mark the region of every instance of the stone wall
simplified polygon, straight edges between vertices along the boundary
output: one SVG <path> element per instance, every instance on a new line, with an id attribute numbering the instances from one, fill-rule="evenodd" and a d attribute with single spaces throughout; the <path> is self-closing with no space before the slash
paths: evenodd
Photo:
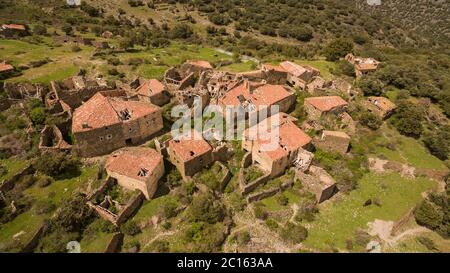
<path id="1" fill-rule="evenodd" d="M 284 191 L 293 186 L 294 182 L 295 181 L 291 180 L 290 181 L 283 183 L 280 187 L 276 187 L 263 191 L 262 192 L 249 195 L 246 199 L 248 203 L 250 203 L 264 199 L 272 196 L 280 192 Z"/>
<path id="2" fill-rule="evenodd" d="M 120 232 L 116 233 L 115 233 L 108 244 L 104 252 L 105 253 L 116 253 L 120 251 L 121 246 L 123 242 L 124 234 Z"/>
<path id="3" fill-rule="evenodd" d="M 241 167 L 240 165 L 241 169 L 243 169 L 249 167 L 252 163 L 252 152 L 250 152 L 252 151 L 248 152 L 244 155 L 242 160 L 241 163 Z"/>
<path id="4" fill-rule="evenodd" d="M 32 253 L 38 244 L 40 239 L 43 234 L 43 233 L 46 228 L 46 223 L 42 224 L 41 225 L 31 238 L 20 251 L 22 253 Z"/>
<path id="5" fill-rule="evenodd" d="M 249 183 L 246 183 L 245 180 L 244 175 L 244 171 L 242 168 L 239 173 L 239 177 L 238 178 L 241 191 L 241 195 L 245 195 L 251 192 L 255 189 L 260 185 L 266 183 L 270 178 L 270 174 L 266 174 L 253 181 Z"/>
<path id="6" fill-rule="evenodd" d="M 10 178 L 6 180 L 3 180 L 0 184 L 0 191 L 4 192 L 7 191 L 11 190 L 14 186 L 15 182 L 19 180 L 22 176 L 34 173 L 35 171 L 34 167 L 31 164 L 19 171 L 14 175 Z"/>
<path id="7" fill-rule="evenodd" d="M 144 196 L 140 191 L 125 207 L 118 215 L 117 218 L 115 225 L 119 225 L 123 223 L 139 209 L 144 199 Z"/>

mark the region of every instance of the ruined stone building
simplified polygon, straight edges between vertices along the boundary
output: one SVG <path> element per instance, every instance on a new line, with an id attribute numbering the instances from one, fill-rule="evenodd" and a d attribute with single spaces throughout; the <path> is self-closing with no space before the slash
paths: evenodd
<path id="1" fill-rule="evenodd" d="M 251 71 L 242 72 L 235 74 L 239 77 L 252 81 L 257 82 L 261 82 L 263 81 L 268 84 L 280 85 L 284 85 L 288 78 L 288 73 L 283 67 L 269 64 L 262 64 L 260 69 Z"/>
<path id="2" fill-rule="evenodd" d="M 8 64 L 4 61 L 2 62 L 0 62 L 0 74 L 5 74 L 14 70 L 14 67 L 12 65 Z"/>
<path id="3" fill-rule="evenodd" d="M 49 127 L 47 124 L 41 132 L 39 144 L 39 150 L 42 152 L 57 150 L 62 151 L 66 151 L 71 149 L 73 147 L 64 139 L 63 135 L 58 127 L 54 125 Z"/>
<path id="4" fill-rule="evenodd" d="M 47 89 L 44 85 L 40 84 L 26 83 L 27 82 L 21 83 L 5 82 L 4 85 L 4 89 L 9 99 L 14 100 L 33 99 L 37 99 L 41 100 L 48 90 Z"/>
<path id="5" fill-rule="evenodd" d="M 373 113 L 383 119 L 385 119 L 389 117 L 395 110 L 396 109 L 396 105 L 387 98 L 383 97 L 378 97 L 370 96 L 372 97 L 368 97 L 364 104 L 364 105 L 369 112 Z"/>
<path id="6" fill-rule="evenodd" d="M 202 108 L 203 110 L 206 106 L 210 104 L 210 94 L 206 88 L 202 87 L 189 87 L 187 88 L 182 90 L 178 90 L 175 95 L 175 99 L 179 105 L 187 105 L 188 107 L 192 107 L 195 99 L 197 98 L 201 99 L 202 104 Z"/>
<path id="7" fill-rule="evenodd" d="M 373 58 L 369 58 L 357 57 L 350 53 L 345 56 L 345 60 L 354 65 L 356 77 L 360 77 L 366 74 L 374 71 L 377 70 L 378 66 L 381 63 Z"/>
<path id="8" fill-rule="evenodd" d="M 156 105 L 161 106 L 169 102 L 170 100 L 170 95 L 166 87 L 159 81 L 155 79 L 148 80 L 143 80 L 139 87 L 135 91 L 138 95 L 139 100 L 144 102 L 148 102 Z"/>
<path id="9" fill-rule="evenodd" d="M 206 88 L 209 93 L 210 100 L 217 104 L 217 100 L 220 98 L 237 85 L 242 82 L 241 78 L 233 74 L 227 72 L 219 71 L 208 70 L 201 73 L 198 81 L 196 87 Z"/>
<path id="10" fill-rule="evenodd" d="M 334 179 L 323 169 L 319 167 L 311 165 L 307 172 L 296 172 L 296 178 L 300 180 L 305 188 L 309 191 L 315 194 L 317 202 L 320 203 L 327 200 L 333 196 L 338 190 L 337 185 Z"/>
<path id="11" fill-rule="evenodd" d="M 297 88 L 306 89 L 306 85 L 312 81 L 316 77 L 320 75 L 320 71 L 312 67 L 299 65 L 295 63 L 288 61 L 280 63 L 280 67 L 281 67 L 288 72 L 287 80 L 289 84 Z"/>
<path id="12" fill-rule="evenodd" d="M 339 96 L 325 96 L 321 97 L 309 97 L 304 100 L 304 105 L 309 119 L 314 120 L 318 120 L 326 115 L 331 114 L 338 115 L 342 113 L 347 109 L 348 103 Z"/>
<path id="13" fill-rule="evenodd" d="M 24 25 L 16 24 L 4 24 L 0 26 L 0 37 L 7 38 L 11 38 L 17 36 L 24 36 L 28 34 L 28 32 L 25 26 Z"/>
<path id="14" fill-rule="evenodd" d="M 351 137 L 344 132 L 336 131 L 330 131 L 324 130 L 319 138 L 314 139 L 314 146 L 322 150 L 335 153 L 346 154 L 348 150 L 350 143 Z"/>
<path id="15" fill-rule="evenodd" d="M 160 108 L 154 105 L 147 103 L 135 101 L 126 101 L 118 98 L 105 96 L 101 93 L 97 93 L 89 100 L 74 111 L 73 116 L 72 129 L 76 142 L 77 149 L 82 156 L 88 157 L 102 155 L 128 145 L 133 145 L 138 144 L 152 136 L 163 128 L 162 112 Z"/>
<path id="16" fill-rule="evenodd" d="M 165 72 L 164 77 L 164 83 L 172 94 L 173 96 L 178 90 L 182 90 L 186 88 L 194 86 L 196 82 L 196 78 L 195 73 L 191 72 L 187 74 L 184 73 L 180 70 L 174 67 L 172 67 Z"/>
<path id="17" fill-rule="evenodd" d="M 249 112 L 258 111 L 266 107 L 270 109 L 270 106 L 275 105 L 279 105 L 279 112 L 287 112 L 292 107 L 295 102 L 295 93 L 281 85 L 275 85 L 260 83 L 255 83 L 245 80 L 244 82 L 232 89 L 221 98 L 219 99 L 218 104 L 224 107 L 229 106 L 242 107 Z"/>
<path id="18" fill-rule="evenodd" d="M 105 168 L 109 176 L 110 176 L 116 179 L 118 184 L 128 190 L 138 190 L 142 192 L 146 199 L 151 199 L 155 193 L 158 187 L 158 181 L 164 174 L 164 166 L 163 157 L 154 149 L 142 147 L 128 147 L 119 150 L 111 154 L 106 161 Z"/>
<path id="19" fill-rule="evenodd" d="M 199 76 L 201 72 L 214 69 L 213 68 L 213 67 L 208 61 L 200 60 L 189 60 L 187 61 L 181 65 L 180 70 L 185 75 L 189 75 L 187 74 L 193 73 L 197 76 Z"/>
<path id="20" fill-rule="evenodd" d="M 58 100 L 62 100 L 73 109 L 77 108 L 84 102 L 88 100 L 98 92 L 103 91 L 109 90 L 111 89 L 106 82 L 102 79 L 89 79 L 84 76 L 74 76 L 69 78 L 62 81 L 51 81 L 51 85 L 53 96 Z"/>
<path id="21" fill-rule="evenodd" d="M 294 123 L 296 119 L 284 113 L 279 113 L 264 120 L 256 126 L 246 129 L 244 133 L 244 139 L 241 146 L 246 150 L 252 153 L 252 161 L 272 177 L 280 176 L 289 166 L 296 165 L 299 169 L 304 169 L 305 165 L 310 165 L 313 155 L 306 150 L 311 149 L 311 138 L 299 128 Z M 279 131 L 279 138 L 277 139 L 272 133 L 276 127 Z M 268 128 L 266 131 L 262 128 Z"/>
<path id="22" fill-rule="evenodd" d="M 196 173 L 200 171 L 205 167 L 213 163 L 212 148 L 207 141 L 203 139 L 201 133 L 192 130 L 190 136 L 186 135 L 178 139 L 171 139 L 168 143 L 167 151 L 171 162 L 177 167 L 184 179 L 191 177 Z"/>

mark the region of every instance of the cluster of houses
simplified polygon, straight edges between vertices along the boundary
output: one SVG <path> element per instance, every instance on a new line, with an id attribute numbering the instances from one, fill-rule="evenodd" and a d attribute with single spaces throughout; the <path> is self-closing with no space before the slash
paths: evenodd
<path id="1" fill-rule="evenodd" d="M 306 188 L 315 194 L 318 202 L 325 201 L 338 191 L 335 180 L 324 170 L 311 164 L 315 148 L 335 153 L 347 154 L 356 123 L 346 111 L 349 104 L 343 97 L 348 97 L 351 87 L 338 88 L 342 84 L 323 80 L 318 69 L 286 61 L 277 65 L 263 64 L 259 70 L 242 73 L 232 73 L 215 70 L 208 61 L 186 61 L 182 66 L 170 68 L 164 75 L 163 80 L 138 78 L 127 85 L 121 82 L 109 83 L 101 78 L 90 78 L 82 74 L 60 81 L 52 81 L 50 90 L 40 92 L 48 112 L 55 118 L 54 124 L 43 129 L 39 146 L 42 151 L 61 150 L 73 150 L 83 157 L 99 157 L 107 155 L 105 168 L 109 176 L 125 189 L 140 191 L 144 199 L 151 199 L 157 190 L 158 182 L 164 174 L 164 158 L 170 161 L 180 172 L 184 180 L 189 180 L 197 173 L 217 161 L 227 161 L 233 153 L 232 145 L 224 141 L 208 141 L 204 136 L 207 132 L 192 131 L 191 138 L 172 138 L 164 127 L 162 106 L 170 102 L 192 106 L 196 97 L 201 97 L 204 105 L 233 106 L 242 107 L 247 113 L 277 104 L 281 111 L 259 122 L 270 122 L 278 118 L 279 137 L 274 149 L 266 150 L 260 148 L 267 142 L 258 135 L 253 135 L 250 127 L 244 131 L 242 147 L 247 153 L 245 159 L 271 179 L 281 176 L 289 169 L 293 169 Z M 367 110 L 384 118 L 393 112 L 395 105 L 386 98 L 370 97 L 365 103 Z M 304 109 L 308 118 L 301 124 L 288 113 L 296 106 L 296 92 L 307 92 L 308 96 L 304 101 Z M 5 90 L 20 97 L 24 90 L 10 83 Z M 340 95 L 313 96 L 317 93 L 322 95 L 324 90 L 335 88 Z M 155 139 L 156 149 L 140 145 Z M 106 209 L 90 203 L 95 209 L 112 217 Z M 329 119 L 334 127 L 323 127 Z M 117 220 L 117 215 L 112 218 Z"/>

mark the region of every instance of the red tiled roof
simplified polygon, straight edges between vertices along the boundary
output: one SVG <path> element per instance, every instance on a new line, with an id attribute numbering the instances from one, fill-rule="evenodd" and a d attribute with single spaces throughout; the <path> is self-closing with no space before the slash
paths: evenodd
<path id="1" fill-rule="evenodd" d="M 323 112 L 325 111 L 329 111 L 337 107 L 343 106 L 347 106 L 349 104 L 339 96 L 326 96 L 322 97 L 314 97 L 306 98 L 304 102 L 313 106 Z"/>
<path id="2" fill-rule="evenodd" d="M 274 70 L 280 72 L 288 72 L 283 67 L 279 65 L 263 64 L 262 66 L 263 70 L 264 68 L 268 70 Z"/>
<path id="3" fill-rule="evenodd" d="M 155 150 L 150 148 L 135 147 L 133 148 L 128 148 L 120 150 L 114 153 L 108 157 L 105 167 L 108 171 L 112 172 L 132 178 L 138 180 L 145 181 L 154 171 L 154 170 L 163 159 L 162 155 Z M 143 176 L 138 175 L 143 168 L 148 172 L 147 175 Z"/>
<path id="4" fill-rule="evenodd" d="M 307 71 L 305 67 L 289 61 L 285 61 L 285 62 L 280 63 L 280 66 L 286 70 L 289 73 L 296 77 L 298 77 L 300 76 Z"/>
<path id="5" fill-rule="evenodd" d="M 131 118 L 128 120 L 133 120 L 149 114 L 159 110 L 159 107 L 151 104 L 135 101 L 125 101 L 115 98 L 105 96 L 100 93 L 97 93 L 85 103 L 75 110 L 73 115 L 72 130 L 74 132 L 81 132 L 112 125 L 123 122 L 119 116 L 119 112 L 126 109 L 131 113 Z M 83 128 L 83 123 L 87 124 L 87 128 Z"/>
<path id="6" fill-rule="evenodd" d="M 195 66 L 202 67 L 208 69 L 213 69 L 212 65 L 207 61 L 202 60 L 198 60 L 194 61 L 195 60 L 190 60 L 186 62 L 188 63 Z"/>
<path id="7" fill-rule="evenodd" d="M 1 26 L 4 27 L 2 28 L 9 29 L 22 30 L 26 30 L 25 26 L 24 25 L 14 24 L 5 24 Z"/>
<path id="8" fill-rule="evenodd" d="M 0 63 L 0 72 L 4 72 L 13 70 L 15 68 L 12 65 L 4 63 Z"/>
<path id="9" fill-rule="evenodd" d="M 138 86 L 137 93 L 139 94 L 148 96 L 163 92 L 165 90 L 166 90 L 165 86 L 159 81 L 155 79 L 151 79 L 146 81 L 139 87 Z"/>
<path id="10" fill-rule="evenodd" d="M 281 85 L 277 85 L 265 84 L 255 88 L 251 94 L 249 86 L 253 84 L 247 81 L 242 84 L 232 89 L 220 99 L 221 104 L 226 105 L 238 106 L 240 103 L 238 96 L 242 95 L 248 101 L 258 107 L 271 106 L 292 95 L 292 94 Z"/>
<path id="11" fill-rule="evenodd" d="M 188 161 L 200 155 L 206 154 L 212 150 L 211 146 L 202 138 L 201 134 L 192 129 L 190 138 L 186 136 L 178 140 L 173 139 L 168 142 L 168 145 L 180 159 L 184 161 Z"/>
<path id="12" fill-rule="evenodd" d="M 276 148 L 272 150 L 262 151 L 261 152 L 265 153 L 274 160 L 287 156 L 290 151 L 294 151 L 303 148 L 307 145 L 312 141 L 311 137 L 305 133 L 294 123 L 295 120 L 296 119 L 284 113 L 279 113 L 279 114 L 271 116 L 260 123 L 259 126 L 264 122 L 269 126 L 273 127 L 274 126 L 275 119 L 278 119 L 279 125 L 279 140 Z M 271 133 L 271 129 L 267 132 L 258 132 L 256 136 L 254 134 L 258 131 L 249 131 L 252 129 L 247 129 L 245 132 L 246 137 L 250 137 L 250 133 L 254 138 L 256 137 L 255 141 L 259 146 L 264 144 L 269 145 L 271 140 L 266 139 Z"/>

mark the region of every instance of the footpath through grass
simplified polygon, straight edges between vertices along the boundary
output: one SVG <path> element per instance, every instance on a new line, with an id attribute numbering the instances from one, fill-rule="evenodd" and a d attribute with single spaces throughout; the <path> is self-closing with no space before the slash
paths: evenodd
<path id="1" fill-rule="evenodd" d="M 419 178 L 412 180 L 406 179 L 395 173 L 380 175 L 369 173 L 359 182 L 359 188 L 353 191 L 341 200 L 333 203 L 327 204 L 323 207 L 315 220 L 308 226 L 309 234 L 305 244 L 308 247 L 319 249 L 328 249 L 331 244 L 340 249 L 344 249 L 346 240 L 354 239 L 355 232 L 359 229 L 367 229 L 367 223 L 377 219 L 394 221 L 398 219 L 421 200 L 421 193 L 435 187 L 435 182 L 424 178 Z M 376 198 L 381 202 L 381 206 L 372 205 L 365 207 L 363 205 L 368 199 L 372 199 Z"/>

